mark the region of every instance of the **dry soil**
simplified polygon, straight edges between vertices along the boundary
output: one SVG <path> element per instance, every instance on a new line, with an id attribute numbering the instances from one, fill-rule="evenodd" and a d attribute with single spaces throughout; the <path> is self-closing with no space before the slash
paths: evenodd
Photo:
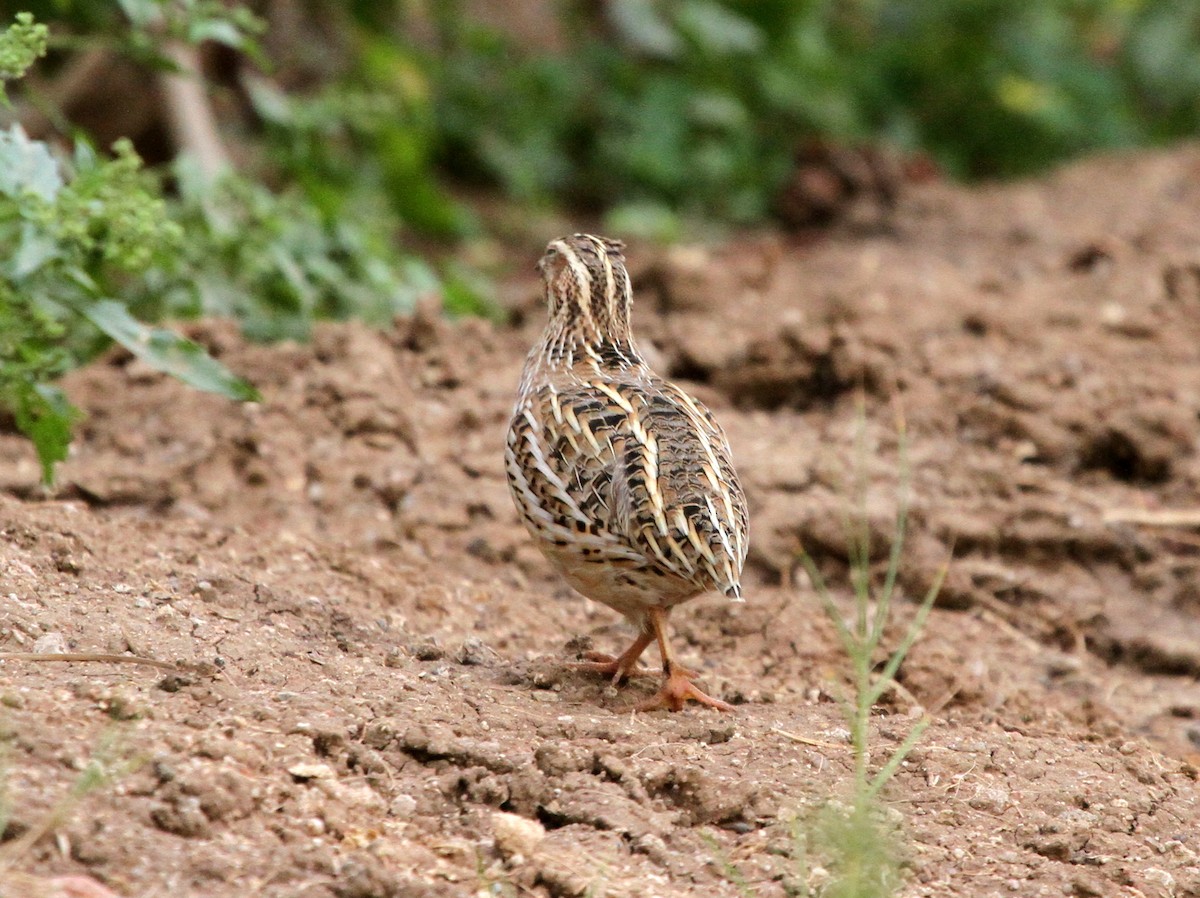
<path id="1" fill-rule="evenodd" d="M 444 321 L 429 308 L 382 333 L 354 325 L 321 326 L 310 345 L 250 346 L 225 323 L 194 324 L 189 331 L 262 390 L 262 404 L 239 406 L 190 391 L 117 352 L 71 376 L 65 386 L 87 415 L 54 495 L 42 493 L 31 449 L 14 435 L 0 435 L 0 652 L 104 653 L 158 659 L 177 670 L 114 662 L 0 660 L 0 733 L 8 807 L 3 895 L 113 893 L 126 896 L 738 896 L 735 867 L 756 896 L 781 896 L 825 881 L 818 859 L 805 870 L 795 856 L 791 821 L 847 793 L 851 759 L 840 706 L 848 667 L 797 557 L 803 544 L 846 600 L 843 516 L 856 439 L 856 396 L 865 397 L 866 510 L 882 562 L 895 499 L 898 419 L 907 423 L 913 500 L 895 635 L 952 551 L 950 575 L 925 632 L 872 721 L 877 760 L 927 711 L 934 721 L 884 794 L 904 833 L 906 895 L 1200 896 L 1200 148 L 1094 160 L 1035 182 L 970 190 L 935 183 L 906 190 L 893 216 L 806 239 L 750 233 L 716 246 L 632 247 L 638 332 L 658 367 L 702 396 L 726 426 L 750 499 L 752 540 L 744 605 L 703 597 L 675 612 L 675 639 L 708 688 L 738 712 L 630 713 L 654 681 L 613 688 L 565 665 L 585 648 L 620 649 L 625 625 L 560 584 L 519 527 L 502 479 L 502 435 L 522 360 L 544 317 L 531 272 L 506 285 L 513 325 Z M 78 799 L 59 804 L 93 762 L 112 775 Z M 513 249 L 529 271 L 541 245 Z"/>

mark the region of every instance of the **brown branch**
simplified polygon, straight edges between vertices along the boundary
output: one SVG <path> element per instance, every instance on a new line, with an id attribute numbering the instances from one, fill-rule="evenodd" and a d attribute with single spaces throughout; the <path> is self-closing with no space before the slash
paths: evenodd
<path id="1" fill-rule="evenodd" d="M 222 171 L 231 167 L 230 158 L 220 136 L 214 111 L 207 95 L 196 48 L 178 41 L 167 41 L 164 52 L 176 65 L 180 71 L 164 73 L 161 77 L 164 95 L 164 111 L 169 129 L 177 151 L 189 153 L 195 159 L 204 178 L 212 179 Z"/>

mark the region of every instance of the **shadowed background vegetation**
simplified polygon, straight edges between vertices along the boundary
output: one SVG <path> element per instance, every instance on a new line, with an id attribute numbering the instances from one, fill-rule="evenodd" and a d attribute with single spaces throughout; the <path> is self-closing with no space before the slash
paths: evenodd
<path id="1" fill-rule="evenodd" d="M 150 363 L 205 389 L 247 400 L 254 390 L 155 320 L 229 315 L 257 339 L 303 338 L 316 319 L 356 317 L 381 326 L 425 296 L 438 297 L 448 314 L 498 314 L 488 284 L 551 232 L 583 222 L 626 235 L 671 240 L 747 224 L 812 229 L 837 220 L 841 195 L 865 189 L 892 203 L 907 180 L 936 177 L 975 179 L 1024 175 L 1086 151 L 1161 143 L 1194 134 L 1200 117 L 1200 6 L 1188 0 L 849 0 L 534 0 L 502 5 L 479 2 L 219 2 L 215 0 L 43 0 L 0 6 L 0 24 L 14 23 L 0 47 L 0 75 L 8 84 L 0 156 L 0 408 L 37 445 L 47 480 L 66 450 L 75 413 L 55 382 L 114 339 Z"/>

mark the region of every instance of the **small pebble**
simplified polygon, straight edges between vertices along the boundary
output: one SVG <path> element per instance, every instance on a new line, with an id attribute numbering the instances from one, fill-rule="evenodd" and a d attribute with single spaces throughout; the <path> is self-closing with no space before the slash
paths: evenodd
<path id="1" fill-rule="evenodd" d="M 492 814 L 492 822 L 497 850 L 505 857 L 523 856 L 528 858 L 545 837 L 546 833 L 544 826 L 540 822 L 515 814 L 497 811 Z"/>
<path id="2" fill-rule="evenodd" d="M 321 818 L 315 817 L 304 820 L 304 828 L 309 835 L 314 837 L 324 835 L 326 831 L 326 824 Z"/>
<path id="3" fill-rule="evenodd" d="M 288 773 L 298 780 L 331 779 L 335 777 L 334 771 L 328 764 L 320 763 L 298 763 L 286 769 Z"/>
<path id="4" fill-rule="evenodd" d="M 417 660 L 424 661 L 433 661 L 440 660 L 445 657 L 445 651 L 435 639 L 430 638 L 419 643 L 413 647 L 412 651 Z"/>
<path id="5" fill-rule="evenodd" d="M 47 654 L 64 654 L 70 651 L 66 638 L 61 632 L 52 632 L 43 635 L 36 640 L 33 646 L 33 652 Z"/>
<path id="6" fill-rule="evenodd" d="M 392 799 L 389 808 L 389 812 L 392 816 L 403 820 L 411 818 L 415 813 L 417 809 L 417 800 L 410 795 L 402 794 Z"/>

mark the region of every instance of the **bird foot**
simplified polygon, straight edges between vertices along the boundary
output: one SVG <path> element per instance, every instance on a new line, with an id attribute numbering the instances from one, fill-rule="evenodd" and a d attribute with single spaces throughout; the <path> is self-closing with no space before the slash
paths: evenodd
<path id="1" fill-rule="evenodd" d="M 654 676 L 655 672 L 639 665 L 635 661 L 631 662 L 623 656 L 614 656 L 599 652 L 591 651 L 582 654 L 585 660 L 569 664 L 572 669 L 592 671 L 611 678 L 614 686 L 633 676 L 639 677 Z"/>
<path id="2" fill-rule="evenodd" d="M 726 702 L 713 698 L 702 691 L 692 682 L 693 673 L 677 667 L 672 672 L 656 695 L 636 706 L 637 711 L 650 711 L 665 708 L 674 712 L 681 711 L 688 699 L 724 712 L 734 712 L 734 707 Z"/>

